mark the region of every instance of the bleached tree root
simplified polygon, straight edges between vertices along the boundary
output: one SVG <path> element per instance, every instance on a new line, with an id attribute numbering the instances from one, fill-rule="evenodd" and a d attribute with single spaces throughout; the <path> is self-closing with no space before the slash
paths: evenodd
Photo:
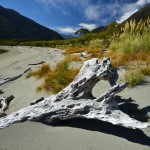
<path id="1" fill-rule="evenodd" d="M 3 111 L 6 111 L 9 106 L 10 102 L 14 97 L 15 96 L 11 95 L 9 96 L 0 98 L 0 117 L 6 116 L 6 113 Z"/>
<path id="2" fill-rule="evenodd" d="M 53 123 L 61 120 L 65 120 L 75 118 L 79 118 L 96 119 L 109 122 L 113 124 L 135 129 L 136 128 L 147 128 L 150 124 L 141 122 L 129 117 L 129 116 L 118 109 L 118 105 L 114 97 L 117 93 L 122 91 L 127 85 L 127 83 L 123 83 L 115 86 L 116 74 L 111 66 L 109 58 L 104 58 L 101 64 L 98 63 L 98 59 L 95 58 L 85 62 L 79 73 L 71 84 L 57 94 L 51 96 L 36 104 L 29 106 L 0 119 L 0 128 L 4 128 L 12 124 L 28 120 L 36 121 L 40 121 L 42 120 L 48 123 Z M 109 90 L 99 97 L 95 98 L 92 94 L 92 90 L 96 83 L 101 80 L 108 80 L 112 86 Z"/>
<path id="3" fill-rule="evenodd" d="M 22 73 L 14 77 L 7 78 L 3 80 L 0 80 L 0 85 L 2 85 L 8 82 L 13 81 L 19 78 L 23 75 L 28 71 L 32 69 L 30 68 L 27 69 Z"/>

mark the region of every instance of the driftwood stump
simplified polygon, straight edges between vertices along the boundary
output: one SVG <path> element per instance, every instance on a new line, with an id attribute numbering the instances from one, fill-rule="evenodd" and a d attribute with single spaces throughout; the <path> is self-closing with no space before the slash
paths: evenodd
<path id="1" fill-rule="evenodd" d="M 3 94 L 4 93 L 3 90 L 0 90 L 0 94 Z"/>
<path id="2" fill-rule="evenodd" d="M 0 117 L 3 117 L 7 115 L 5 112 L 5 111 L 8 107 L 12 99 L 14 99 L 14 96 L 12 95 L 9 96 L 0 98 Z"/>
<path id="3" fill-rule="evenodd" d="M 36 104 L 29 106 L 0 119 L 0 128 L 4 128 L 12 124 L 23 121 L 29 120 L 36 121 L 40 121 L 42 120 L 48 123 L 58 122 L 57 121 L 70 119 L 75 118 L 79 118 L 96 119 L 109 122 L 113 124 L 122 126 L 135 129 L 136 128 L 147 128 L 150 124 L 141 122 L 129 117 L 129 116 L 118 109 L 118 105 L 114 97 L 117 93 L 123 90 L 127 85 L 127 83 L 123 83 L 118 85 L 114 84 L 117 79 L 117 74 L 111 66 L 109 58 L 104 58 L 102 62 L 99 64 L 97 59 L 93 58 L 93 59 L 86 61 L 82 67 L 79 73 L 71 84 L 57 94 L 51 96 Z M 101 80 L 108 80 L 108 81 L 112 87 L 106 92 L 102 95 L 96 98 L 92 95 L 92 90 L 96 83 Z"/>

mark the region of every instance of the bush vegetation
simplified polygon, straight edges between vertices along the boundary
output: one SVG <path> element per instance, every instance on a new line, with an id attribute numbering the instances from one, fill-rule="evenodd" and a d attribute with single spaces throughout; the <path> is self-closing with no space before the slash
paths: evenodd
<path id="1" fill-rule="evenodd" d="M 144 22 L 141 20 L 140 22 L 136 23 L 136 21 L 134 21 L 126 22 L 124 27 L 121 28 L 121 34 L 116 32 L 114 35 L 113 40 L 112 40 L 110 45 L 110 49 L 114 51 L 118 51 L 119 53 L 128 54 L 129 54 L 140 51 L 150 52 L 150 37 L 149 39 L 150 31 L 150 19 L 146 19 L 148 20 Z"/>
<path id="2" fill-rule="evenodd" d="M 150 66 L 145 66 L 147 67 L 140 67 L 132 68 L 128 68 L 127 71 L 126 70 L 124 77 L 126 82 L 127 81 L 129 83 L 129 87 L 134 87 L 134 86 L 143 84 L 144 80 L 145 80 L 145 76 L 149 76 L 150 74 Z"/>
<path id="3" fill-rule="evenodd" d="M 48 92 L 55 93 L 53 94 L 57 93 L 63 89 L 70 83 L 72 82 L 74 78 L 77 74 L 79 71 L 79 69 L 70 69 L 69 66 L 70 59 L 69 61 L 67 57 L 67 59 L 57 64 L 55 68 L 53 69 L 52 70 L 48 64 L 44 64 L 38 69 L 34 71 L 29 72 L 26 77 L 28 78 L 32 76 L 36 77 L 38 79 L 43 79 L 43 83 L 39 86 L 38 86 L 36 90 L 39 91 L 43 90 Z"/>
<path id="4" fill-rule="evenodd" d="M 124 78 L 125 76 L 125 81 L 129 82 L 128 83 L 128 86 L 131 87 L 133 87 L 137 85 L 141 85 L 142 84 L 144 80 L 144 76 L 141 71 L 141 70 L 137 68 L 135 69 L 128 69 L 126 72 Z"/>

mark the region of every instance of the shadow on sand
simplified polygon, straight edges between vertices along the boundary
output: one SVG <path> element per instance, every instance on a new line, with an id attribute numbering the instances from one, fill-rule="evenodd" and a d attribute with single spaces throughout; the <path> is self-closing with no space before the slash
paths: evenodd
<path id="1" fill-rule="evenodd" d="M 130 117 L 142 122 L 147 122 L 150 118 L 148 115 L 148 114 L 150 111 L 150 106 L 145 107 L 143 108 L 139 108 L 139 105 L 134 102 L 136 101 L 132 100 L 132 98 L 127 99 L 123 99 L 119 96 L 116 96 L 115 99 L 117 100 L 119 107 L 120 110 L 125 113 L 129 115 Z"/>
<path id="2" fill-rule="evenodd" d="M 131 142 L 136 143 L 143 145 L 149 146 L 150 148 L 150 137 L 147 136 L 142 130 L 136 129 L 131 129 L 123 127 L 106 122 L 98 120 L 86 119 L 82 118 L 76 118 L 78 119 L 74 119 L 63 121 L 53 124 L 53 126 L 63 126 L 72 127 L 89 130 L 92 131 L 96 131 L 117 136 L 122 138 L 126 139 Z M 138 107 L 139 105 L 131 102 L 136 102 L 130 98 L 128 99 L 123 99 L 119 96 L 117 96 L 115 97 L 118 102 L 119 106 L 119 110 L 120 108 L 121 110 L 129 115 L 134 118 L 141 121 L 147 121 L 147 117 L 145 113 L 150 112 L 150 106 L 144 108 L 139 110 Z M 47 123 L 42 122 L 42 123 L 46 124 Z"/>
<path id="3" fill-rule="evenodd" d="M 56 124 L 53 126 L 63 126 L 72 127 L 94 131 L 102 132 L 102 133 L 114 135 L 122 138 L 126 139 L 131 142 L 136 143 L 143 145 L 146 145 L 150 147 L 150 137 L 149 137 L 142 131 L 138 129 L 130 129 L 123 127 L 115 125 L 113 125 L 110 123 L 97 120 L 79 119 L 73 119 L 71 120 L 63 121 Z"/>

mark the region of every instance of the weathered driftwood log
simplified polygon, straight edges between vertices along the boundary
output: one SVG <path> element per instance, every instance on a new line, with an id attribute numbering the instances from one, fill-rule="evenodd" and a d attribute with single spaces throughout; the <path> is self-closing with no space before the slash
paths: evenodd
<path id="1" fill-rule="evenodd" d="M 32 69 L 30 68 L 27 69 L 22 73 L 14 77 L 7 78 L 3 80 L 0 80 L 0 85 L 4 84 L 8 82 L 13 81 L 19 78 L 23 75 L 28 71 Z"/>
<path id="2" fill-rule="evenodd" d="M 55 95 L 53 95 L 38 103 L 34 105 L 25 108 L 13 113 L 10 115 L 0 119 L 0 128 L 4 128 L 12 124 L 23 121 L 29 120 L 36 121 L 40 121 L 42 120 L 48 123 L 53 123 L 61 120 L 65 120 L 75 118 L 79 118 L 96 119 L 109 122 L 113 124 L 122 126 L 130 128 L 147 128 L 150 124 L 141 122 L 129 117 L 129 116 L 118 109 L 118 105 L 114 97 L 117 93 L 123 90 L 127 85 L 127 83 L 123 83 L 115 86 L 115 79 L 116 81 L 115 73 L 112 68 L 110 62 L 109 58 L 104 58 L 101 64 L 98 63 L 98 59 L 95 58 L 85 62 L 79 73 L 75 78 L 73 82 L 67 87 Z M 96 83 L 101 80 L 108 80 L 113 87 L 112 87 L 106 92 L 102 95 L 96 99 L 92 94 L 92 90 Z"/>
<path id="3" fill-rule="evenodd" d="M 11 95 L 9 96 L 0 98 L 0 117 L 6 116 L 6 113 L 4 112 L 8 107 L 11 101 L 14 97 L 15 96 Z"/>
<path id="4" fill-rule="evenodd" d="M 27 65 L 37 65 L 45 63 L 45 61 L 42 61 L 38 63 L 32 63 Z"/>

